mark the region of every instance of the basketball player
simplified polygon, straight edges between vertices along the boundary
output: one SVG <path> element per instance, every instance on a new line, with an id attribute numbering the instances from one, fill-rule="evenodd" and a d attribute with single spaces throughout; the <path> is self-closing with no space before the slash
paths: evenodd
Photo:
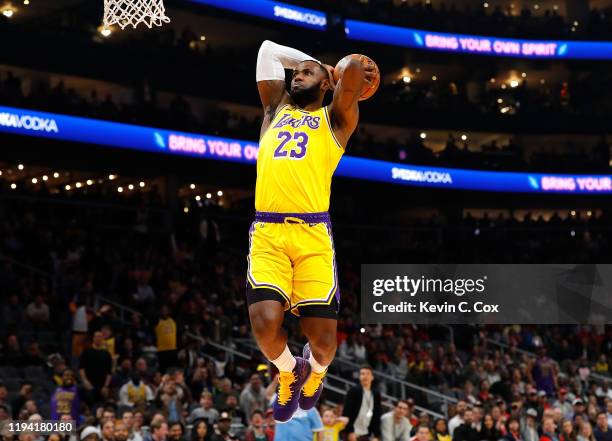
<path id="1" fill-rule="evenodd" d="M 332 176 L 358 123 L 358 101 L 364 87 L 374 81 L 376 72 L 374 67 L 356 60 L 349 61 L 337 86 L 333 86 L 333 68 L 322 64 L 312 57 L 294 49 L 265 41 L 259 50 L 256 75 L 258 88 L 264 111 L 257 165 L 257 177 L 255 197 L 256 218 L 250 229 L 250 249 L 248 258 L 247 297 L 253 333 L 262 352 L 279 369 L 279 384 L 273 405 L 274 419 L 279 422 L 289 421 L 297 409 L 310 410 L 321 396 L 324 376 L 335 355 L 339 291 L 330 219 L 328 213 Z M 300 326 L 308 340 L 301 357 L 294 357 L 287 345 L 287 337 L 282 328 L 285 310 L 300 317 Z M 325 93 L 334 89 L 333 102 L 323 108 Z M 285 69 L 292 69 L 290 93 L 286 90 Z"/>

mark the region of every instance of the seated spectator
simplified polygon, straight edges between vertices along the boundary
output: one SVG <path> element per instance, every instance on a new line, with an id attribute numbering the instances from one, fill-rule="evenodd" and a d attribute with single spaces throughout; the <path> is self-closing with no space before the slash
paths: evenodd
<path id="1" fill-rule="evenodd" d="M 597 441 L 612 441 L 612 429 L 609 428 L 607 416 L 605 412 L 598 412 L 596 419 L 596 423 L 597 427 L 594 431 L 594 435 Z"/>
<path id="2" fill-rule="evenodd" d="M 474 411 L 469 408 L 465 410 L 463 420 L 465 421 L 455 429 L 453 436 L 453 441 L 479 441 L 479 436 L 478 431 L 471 425 L 474 421 Z"/>
<path id="3" fill-rule="evenodd" d="M 265 432 L 264 421 L 264 417 L 263 412 L 257 409 L 252 412 L 249 426 L 245 434 L 244 439 L 246 441 L 273 441 L 273 437 Z"/>
<path id="4" fill-rule="evenodd" d="M 448 431 L 447 427 L 446 420 L 442 418 L 438 418 L 434 423 L 433 432 L 434 437 L 434 441 L 451 441 L 452 439 Z"/>
<path id="5" fill-rule="evenodd" d="M 114 389 L 118 389 L 131 380 L 132 376 L 132 363 L 131 359 L 127 358 L 123 358 L 120 362 L 118 367 L 112 376 L 111 385 Z"/>
<path id="6" fill-rule="evenodd" d="M 538 441 L 539 439 L 537 424 L 538 411 L 533 408 L 528 408 L 525 413 L 525 424 L 522 430 L 522 439 L 525 441 Z"/>
<path id="7" fill-rule="evenodd" d="M 223 409 L 226 404 L 226 400 L 227 396 L 231 394 L 236 394 L 232 387 L 232 381 L 228 378 L 223 378 L 219 380 L 219 381 L 215 390 L 214 407 L 218 409 Z"/>
<path id="8" fill-rule="evenodd" d="M 507 433 L 501 438 L 505 441 L 522 441 L 520 427 L 520 420 L 514 417 L 510 417 L 507 423 Z"/>
<path id="9" fill-rule="evenodd" d="M 142 441 L 142 436 L 138 433 L 137 429 L 135 422 L 135 418 L 133 410 L 124 410 L 121 417 L 121 420 L 125 427 L 128 433 L 128 441 Z"/>
<path id="10" fill-rule="evenodd" d="M 455 429 L 464 423 L 464 414 L 467 408 L 467 403 L 461 399 L 456 406 L 456 412 L 454 416 L 449 420 L 448 427 L 450 436 L 453 437 Z"/>
<path id="11" fill-rule="evenodd" d="M 267 406 L 267 401 L 265 395 L 265 390 L 262 386 L 261 377 L 256 372 L 250 376 L 250 381 L 240 394 L 240 399 L 239 401 L 241 410 L 243 411 L 245 415 L 251 415 L 255 409 L 265 409 Z"/>
<path id="12" fill-rule="evenodd" d="M 25 353 L 23 356 L 23 366 L 42 366 L 45 364 L 45 360 L 41 353 L 39 345 L 37 341 L 32 341 L 27 345 Z"/>
<path id="13" fill-rule="evenodd" d="M 381 420 L 381 427 L 382 441 L 409 441 L 412 427 L 409 421 L 406 417 L 409 407 L 407 402 L 403 400 L 399 400 L 394 409 L 382 415 Z"/>
<path id="14" fill-rule="evenodd" d="M 199 406 L 192 410 L 188 420 L 192 422 L 199 419 L 205 419 L 209 425 L 213 425 L 217 420 L 219 416 L 219 411 L 213 407 L 212 393 L 205 391 L 200 396 Z"/>
<path id="15" fill-rule="evenodd" d="M 161 419 L 156 419 L 158 420 L 152 422 L 150 426 L 151 432 L 150 436 L 152 441 L 166 441 L 168 433 L 168 423 Z"/>
<path id="16" fill-rule="evenodd" d="M 591 424 L 587 421 L 583 422 L 582 422 L 580 426 L 580 430 L 577 436 L 577 441 L 596 441 L 592 428 Z"/>
<path id="17" fill-rule="evenodd" d="M 178 421 L 168 423 L 168 427 L 169 425 L 167 440 L 170 441 L 186 441 L 184 437 L 185 433 L 185 429 L 182 423 Z"/>
<path id="18" fill-rule="evenodd" d="M 226 398 L 226 403 L 223 411 L 229 414 L 232 419 L 232 426 L 235 427 L 242 426 L 243 428 L 246 424 L 246 417 L 244 413 L 239 406 L 238 400 L 236 395 L 228 395 Z"/>
<path id="19" fill-rule="evenodd" d="M 115 410 L 113 404 L 109 403 L 103 407 L 98 407 L 98 416 L 100 423 L 99 427 L 101 431 L 103 425 L 107 422 L 111 422 L 114 424 L 116 420 Z"/>
<path id="20" fill-rule="evenodd" d="M 23 308 L 20 304 L 19 300 L 19 296 L 15 295 L 10 295 L 7 302 L 4 306 L 2 312 L 2 318 L 3 326 L 8 327 L 12 325 L 16 325 L 21 323 L 24 318 L 24 313 Z"/>
<path id="21" fill-rule="evenodd" d="M 562 410 L 563 417 L 569 419 L 573 416 L 573 408 L 570 400 L 568 396 L 568 391 L 566 387 L 559 388 L 558 399 L 553 403 L 553 407 L 558 408 Z"/>
<path id="22" fill-rule="evenodd" d="M 12 409 L 8 401 L 8 390 L 5 384 L 1 383 L 0 384 L 0 406 L 3 406 L 8 415 L 12 415 Z"/>
<path id="23" fill-rule="evenodd" d="M 148 404 L 154 400 L 154 396 L 150 387 L 142 381 L 138 372 L 132 373 L 130 381 L 124 384 L 119 391 L 119 404 L 133 409 L 140 408 L 144 409 Z"/>
<path id="24" fill-rule="evenodd" d="M 42 295 L 37 295 L 33 301 L 29 303 L 26 309 L 26 315 L 29 320 L 33 323 L 39 325 L 46 325 L 49 321 L 50 313 L 49 308 L 44 299 Z"/>
<path id="25" fill-rule="evenodd" d="M 556 429 L 553 417 L 544 417 L 542 424 L 542 434 L 539 441 L 560 441 L 556 434 Z"/>
<path id="26" fill-rule="evenodd" d="M 24 357 L 19 340 L 16 334 L 9 334 L 6 339 L 6 343 L 2 351 L 1 362 L 0 364 L 10 365 L 17 367 L 23 366 Z"/>
<path id="27" fill-rule="evenodd" d="M 100 441 L 101 439 L 101 434 L 97 428 L 92 426 L 88 426 L 83 429 L 80 434 L 80 440 L 83 441 Z"/>
<path id="28" fill-rule="evenodd" d="M 20 419 L 19 414 L 24 406 L 28 400 L 31 400 L 33 390 L 31 382 L 27 381 L 23 381 L 20 386 L 19 395 L 11 403 L 11 407 L 13 412 L 12 419 Z"/>
<path id="29" fill-rule="evenodd" d="M 129 437 L 129 431 L 127 425 L 121 420 L 120 420 L 115 423 L 114 430 L 114 437 L 113 441 L 128 441 Z"/>
<path id="30" fill-rule="evenodd" d="M 203 419 L 193 421 L 193 427 L 192 425 L 190 441 L 209 441 L 211 437 L 210 430 L 207 421 Z"/>
<path id="31" fill-rule="evenodd" d="M 420 424 L 416 427 L 415 434 L 411 439 L 411 441 L 431 441 L 431 432 L 429 426 L 421 424 Z"/>
<path id="32" fill-rule="evenodd" d="M 484 417 L 482 426 L 479 432 L 480 440 L 497 441 L 502 437 L 501 431 L 496 427 L 496 422 L 491 414 L 487 413 Z M 513 441 L 512 439 L 508 441 Z"/>
<path id="33" fill-rule="evenodd" d="M 211 441 L 238 441 L 238 439 L 231 431 L 231 417 L 227 412 L 222 412 L 219 416 L 217 423 L 217 427 L 215 433 L 211 437 Z"/>
<path id="34" fill-rule="evenodd" d="M 101 429 L 102 441 L 114 441 L 115 431 L 115 425 L 114 421 L 108 420 L 101 424 Z"/>
<path id="35" fill-rule="evenodd" d="M 11 412 L 9 406 L 8 406 L 4 404 L 0 404 L 0 422 L 11 420 Z"/>
<path id="36" fill-rule="evenodd" d="M 559 438 L 560 441 L 576 441 L 576 434 L 571 420 L 562 420 L 561 428 L 561 432 Z"/>

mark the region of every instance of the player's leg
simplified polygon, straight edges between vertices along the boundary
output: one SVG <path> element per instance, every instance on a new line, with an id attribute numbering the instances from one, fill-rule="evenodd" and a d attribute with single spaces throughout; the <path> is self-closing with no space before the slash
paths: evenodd
<path id="1" fill-rule="evenodd" d="M 326 318 L 302 316 L 300 319 L 300 326 L 309 343 L 310 354 L 309 359 L 313 367 L 313 372 L 323 373 L 333 360 L 337 349 L 337 319 L 333 318 Z M 305 314 L 304 308 L 300 311 Z"/>
<path id="2" fill-rule="evenodd" d="M 303 410 L 307 410 L 315 406 L 323 392 L 323 382 L 329 366 L 333 360 L 337 349 L 337 303 L 336 299 L 329 305 L 300 307 L 300 326 L 308 341 L 303 350 L 303 358 L 308 360 L 311 366 L 312 372 L 308 380 L 303 386 L 299 404 Z"/>
<path id="3" fill-rule="evenodd" d="M 300 225 L 301 233 L 294 238 L 295 250 L 293 256 L 294 269 L 293 290 L 294 312 L 299 315 L 301 327 L 309 342 L 304 348 L 303 357 L 308 359 L 312 368 L 312 373 L 302 389 L 300 400 L 300 408 L 307 410 L 314 406 L 322 393 L 324 377 L 336 351 L 337 318 L 339 301 L 339 291 L 336 271 L 335 256 L 330 226 L 326 222 L 313 225 Z"/>
<path id="4" fill-rule="evenodd" d="M 287 337 L 285 332 L 282 327 L 284 316 L 284 308 L 282 299 L 276 300 L 270 299 L 278 295 L 271 290 L 263 288 L 253 290 L 248 294 L 248 298 L 255 296 L 269 299 L 254 302 L 249 299 L 249 315 L 253 334 L 258 346 L 267 359 L 271 361 L 279 370 L 291 371 L 295 365 L 295 360 L 293 356 L 278 360 L 283 354 L 287 348 Z"/>
<path id="5" fill-rule="evenodd" d="M 254 336 L 262 352 L 279 369 L 279 384 L 273 408 L 275 420 L 279 422 L 288 421 L 298 408 L 301 388 L 310 374 L 310 364 L 300 357 L 293 357 L 287 345 L 287 337 L 282 327 L 284 311 L 290 308 L 293 272 L 291 262 L 283 250 L 283 225 L 254 223 L 251 229 L 250 240 L 249 265 L 247 279 L 247 299 L 249 306 L 249 314 Z"/>

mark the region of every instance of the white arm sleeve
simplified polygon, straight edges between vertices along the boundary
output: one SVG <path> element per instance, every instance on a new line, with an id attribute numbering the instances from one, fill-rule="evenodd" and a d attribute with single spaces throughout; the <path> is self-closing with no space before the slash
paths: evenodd
<path id="1" fill-rule="evenodd" d="M 259 50 L 257 62 L 256 77 L 257 82 L 268 80 L 285 80 L 285 68 L 289 69 L 293 69 L 301 62 L 307 60 L 313 60 L 321 63 L 314 58 L 298 50 L 277 44 L 266 39 L 262 44 Z"/>

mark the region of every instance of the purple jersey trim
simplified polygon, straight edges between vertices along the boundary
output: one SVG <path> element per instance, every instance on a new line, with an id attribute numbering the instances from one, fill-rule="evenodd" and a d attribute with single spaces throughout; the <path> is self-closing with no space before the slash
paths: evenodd
<path id="1" fill-rule="evenodd" d="M 308 213 L 287 213 L 265 212 L 257 211 L 255 218 L 255 222 L 274 223 L 284 223 L 299 220 L 303 221 L 303 223 L 331 223 L 330 217 L 328 212 Z"/>

